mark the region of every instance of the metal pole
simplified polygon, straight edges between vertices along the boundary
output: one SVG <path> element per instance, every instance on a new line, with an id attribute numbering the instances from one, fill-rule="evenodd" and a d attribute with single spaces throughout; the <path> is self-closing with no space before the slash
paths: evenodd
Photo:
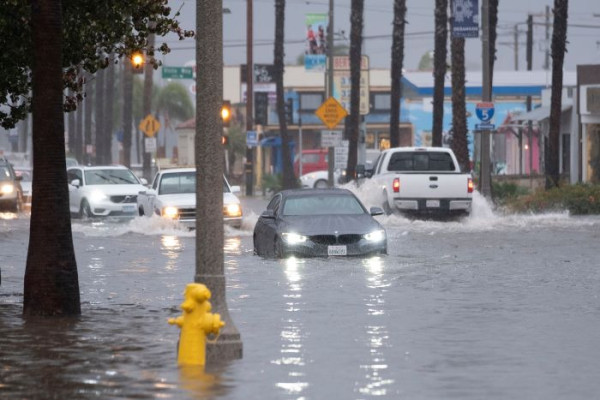
<path id="1" fill-rule="evenodd" d="M 300 113 L 299 114 L 298 120 L 299 132 L 299 140 L 298 138 L 299 144 L 299 155 L 300 153 L 299 162 L 299 177 L 303 175 L 303 161 L 302 157 L 303 151 L 303 144 L 302 125 L 302 121 Z M 301 109 L 301 107 L 298 108 Z"/>
<path id="2" fill-rule="evenodd" d="M 333 38 L 334 34 L 334 0 L 329 0 L 329 15 L 327 41 L 328 64 L 327 71 L 327 98 L 332 97 L 334 89 L 333 74 L 334 68 L 333 64 L 334 46 L 334 42 Z M 334 185 L 334 148 L 329 146 L 328 151 L 328 186 L 331 187 Z"/>
<path id="3" fill-rule="evenodd" d="M 254 78 L 253 55 L 253 0 L 247 0 L 247 42 L 246 83 L 247 87 L 246 94 L 246 131 L 252 131 L 254 126 L 253 109 L 253 101 L 254 95 L 253 84 Z M 246 196 L 253 196 L 254 182 L 254 175 L 253 171 L 254 157 L 254 152 L 252 147 L 247 147 L 246 152 L 245 174 L 246 180 Z"/>
<path id="4" fill-rule="evenodd" d="M 533 46 L 533 16 L 528 14 L 527 25 L 527 53 L 526 57 L 527 65 L 527 70 L 532 71 Z M 532 155 L 533 149 L 533 129 L 532 122 L 531 118 L 528 122 L 528 151 L 526 154 L 529 158 L 529 175 L 531 179 L 533 169 L 533 159 Z M 528 113 L 532 110 L 532 97 L 527 95 L 526 102 L 526 107 Z M 530 186 L 532 185 L 530 178 Z"/>
<path id="5" fill-rule="evenodd" d="M 519 71 L 519 39 L 518 24 L 515 24 L 514 29 L 514 65 L 515 71 Z"/>
<path id="6" fill-rule="evenodd" d="M 545 10 L 545 56 L 544 69 L 549 71 L 550 67 L 550 8 L 547 4 Z"/>
<path id="7" fill-rule="evenodd" d="M 490 70 L 489 25 L 489 0 L 483 0 L 482 5 L 482 63 L 483 67 L 482 72 L 482 102 L 491 102 Z M 487 198 L 491 198 L 490 147 L 490 131 L 486 129 L 481 131 L 481 161 L 479 181 L 479 191 Z"/>

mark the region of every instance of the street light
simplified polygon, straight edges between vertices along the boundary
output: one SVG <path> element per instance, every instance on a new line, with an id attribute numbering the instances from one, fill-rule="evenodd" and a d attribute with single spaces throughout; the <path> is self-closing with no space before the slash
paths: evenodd
<path id="1" fill-rule="evenodd" d="M 133 72 L 135 73 L 139 73 L 139 74 L 143 73 L 143 67 L 145 63 L 144 55 L 141 52 L 137 51 L 139 52 L 134 52 L 131 56 L 130 60 L 133 67 Z"/>

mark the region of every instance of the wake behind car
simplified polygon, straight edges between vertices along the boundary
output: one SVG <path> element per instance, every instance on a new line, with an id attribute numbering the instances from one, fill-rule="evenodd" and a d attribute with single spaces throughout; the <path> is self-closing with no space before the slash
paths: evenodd
<path id="1" fill-rule="evenodd" d="M 281 258 L 289 255 L 302 256 L 359 256 L 373 254 L 387 254 L 387 239 L 385 229 L 372 217 L 383 214 L 383 209 L 374 206 L 368 211 L 356 196 L 347 189 L 333 188 L 331 189 L 303 189 L 285 190 L 275 195 L 256 223 L 253 237 L 255 253 L 260 256 Z"/>
<path id="2" fill-rule="evenodd" d="M 153 215 L 157 215 L 166 218 L 177 220 L 185 226 L 193 229 L 196 224 L 196 168 L 175 168 L 161 170 L 156 174 L 151 187 L 139 193 L 137 201 L 137 207 L 140 216 L 144 215 L 149 217 Z M 243 214 L 240 202 L 235 193 L 240 191 L 240 186 L 230 186 L 227 180 L 223 175 L 223 219 L 225 224 L 237 228 L 241 227 Z"/>
<path id="3" fill-rule="evenodd" d="M 145 180 L 140 181 L 131 170 L 123 166 L 112 165 L 108 166 L 79 166 L 69 167 L 67 173 L 69 185 L 69 205 L 71 214 L 81 218 L 114 216 L 119 217 L 133 217 L 137 215 L 137 194 L 147 188 L 143 184 Z"/>

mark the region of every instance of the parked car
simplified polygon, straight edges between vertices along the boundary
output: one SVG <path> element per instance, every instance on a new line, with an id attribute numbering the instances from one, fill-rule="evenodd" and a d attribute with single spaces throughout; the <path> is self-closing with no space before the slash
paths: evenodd
<path id="1" fill-rule="evenodd" d="M 15 175 L 21 177 L 20 183 L 22 190 L 22 210 L 31 210 L 32 194 L 32 169 L 28 167 L 14 167 Z"/>
<path id="2" fill-rule="evenodd" d="M 387 239 L 385 229 L 372 217 L 383 214 L 383 209 L 374 206 L 368 211 L 357 197 L 347 189 L 333 188 L 331 189 L 302 189 L 284 190 L 275 195 L 259 218 L 254 228 L 253 239 L 255 255 L 280 258 L 290 255 L 301 256 L 359 256 L 373 254 L 387 254 Z"/>
<path id="3" fill-rule="evenodd" d="M 157 215 L 167 218 L 177 220 L 186 226 L 194 229 L 196 222 L 196 168 L 175 168 L 162 170 L 156 174 L 151 187 L 140 192 L 137 199 L 137 207 L 140 216 L 148 216 Z M 235 194 L 241 191 L 239 186 L 230 186 L 227 180 L 223 175 L 223 215 L 224 223 L 236 228 L 240 228 L 242 224 L 243 213 L 240 201 Z"/>
<path id="4" fill-rule="evenodd" d="M 67 168 L 67 173 L 69 185 L 69 205 L 71 214 L 81 218 L 114 216 L 119 217 L 133 217 L 137 215 L 137 194 L 146 189 L 144 185 L 147 181 L 138 179 L 131 170 L 123 166 L 78 166 Z"/>
<path id="5" fill-rule="evenodd" d="M 302 174 L 306 174 L 312 172 L 320 170 L 328 170 L 328 148 L 320 148 L 318 149 L 306 149 L 302 151 L 302 155 L 297 155 L 294 161 L 294 172 L 297 177 L 301 176 L 300 175 L 299 170 L 300 163 L 300 159 L 302 159 Z"/>
<path id="6" fill-rule="evenodd" d="M 22 189 L 20 183 L 21 177 L 16 175 L 11 163 L 5 157 L 0 157 L 0 209 L 6 209 L 13 212 L 17 212 L 20 210 L 22 202 Z"/>
<path id="7" fill-rule="evenodd" d="M 305 174 L 303 174 L 300 178 L 301 183 L 303 188 L 325 188 L 329 187 L 328 182 L 328 170 L 318 170 L 320 171 L 315 171 Z M 340 183 L 339 181 L 342 174 L 342 170 L 336 170 L 333 177 L 334 187 Z"/>

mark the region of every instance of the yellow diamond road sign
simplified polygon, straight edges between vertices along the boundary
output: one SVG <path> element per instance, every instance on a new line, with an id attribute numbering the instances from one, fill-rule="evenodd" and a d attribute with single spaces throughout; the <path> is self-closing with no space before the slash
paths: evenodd
<path id="1" fill-rule="evenodd" d="M 154 137 L 159 130 L 161 126 L 159 121 L 153 116 L 149 114 L 139 123 L 139 128 L 146 136 L 150 137 Z"/>
<path id="2" fill-rule="evenodd" d="M 347 111 L 344 108 L 335 98 L 329 97 L 316 111 L 315 113 L 329 129 L 335 128 L 341 121 L 344 118 L 348 115 Z"/>

